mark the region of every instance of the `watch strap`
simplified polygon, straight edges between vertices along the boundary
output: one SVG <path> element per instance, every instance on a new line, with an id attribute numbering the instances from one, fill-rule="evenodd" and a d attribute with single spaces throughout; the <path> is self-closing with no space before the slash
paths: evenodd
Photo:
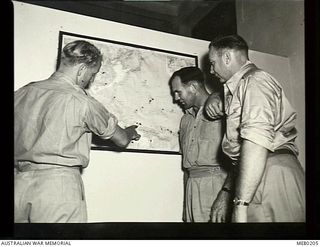
<path id="1" fill-rule="evenodd" d="M 233 201 L 234 205 L 237 206 L 249 206 L 249 202 L 246 201 L 238 198 L 236 196 Z"/>

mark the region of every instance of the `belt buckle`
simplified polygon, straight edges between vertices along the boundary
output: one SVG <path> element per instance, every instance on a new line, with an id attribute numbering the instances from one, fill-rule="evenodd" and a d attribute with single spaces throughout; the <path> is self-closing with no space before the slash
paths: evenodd
<path id="1" fill-rule="evenodd" d="M 215 171 L 219 171 L 220 170 L 220 166 L 213 166 L 211 170 L 210 168 L 210 173 L 214 173 Z"/>

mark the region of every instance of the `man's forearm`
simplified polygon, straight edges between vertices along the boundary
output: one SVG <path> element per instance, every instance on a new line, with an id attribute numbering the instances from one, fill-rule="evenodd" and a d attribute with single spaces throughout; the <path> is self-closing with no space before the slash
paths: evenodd
<path id="1" fill-rule="evenodd" d="M 235 187 L 235 196 L 244 201 L 249 202 L 251 201 L 261 180 L 264 171 L 268 153 L 267 149 L 248 140 L 243 140 L 241 150 L 241 154 L 239 168 L 239 172 Z"/>
<path id="2" fill-rule="evenodd" d="M 228 173 L 222 188 L 224 188 L 231 191 L 234 191 L 235 182 L 234 182 L 236 175 L 236 167 L 232 167 L 232 170 L 231 168 L 229 172 L 228 170 Z"/>
<path id="3" fill-rule="evenodd" d="M 233 211 L 232 220 L 234 222 L 248 222 L 248 203 L 250 203 L 255 193 L 263 175 L 265 168 L 266 161 L 268 153 L 268 150 L 254 143 L 244 139 L 241 148 L 241 152 L 238 178 L 237 176 L 235 187 L 235 196 L 237 201 L 235 202 Z"/>

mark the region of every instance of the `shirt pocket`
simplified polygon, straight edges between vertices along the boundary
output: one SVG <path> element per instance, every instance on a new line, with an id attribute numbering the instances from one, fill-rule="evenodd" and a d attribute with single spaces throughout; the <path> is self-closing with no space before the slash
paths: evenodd
<path id="1" fill-rule="evenodd" d="M 208 121 L 202 120 L 200 128 L 199 139 L 202 140 L 207 140 L 218 139 L 221 143 L 222 133 L 222 125 L 221 121 Z"/>
<path id="2" fill-rule="evenodd" d="M 198 153 L 196 163 L 200 166 L 212 165 L 218 163 L 218 156 L 221 149 L 220 150 L 220 146 L 221 142 L 216 142 L 213 140 L 199 140 L 198 143 Z"/>

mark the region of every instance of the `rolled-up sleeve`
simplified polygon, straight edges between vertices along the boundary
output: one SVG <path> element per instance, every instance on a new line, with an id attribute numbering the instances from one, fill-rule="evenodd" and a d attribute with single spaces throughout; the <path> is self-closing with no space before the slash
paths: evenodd
<path id="1" fill-rule="evenodd" d="M 279 101 L 277 97 L 277 93 L 272 85 L 268 81 L 261 79 L 263 78 L 249 77 L 248 81 L 244 95 L 240 129 L 240 135 L 242 139 L 246 139 L 251 141 L 271 151 L 274 151 L 274 146 L 275 130 L 274 130 L 276 119 L 276 115 L 275 111 L 277 108 L 277 102 Z"/>
<path id="2" fill-rule="evenodd" d="M 111 113 L 107 111 L 107 110 L 101 103 L 96 100 L 92 98 L 90 98 L 87 103 L 85 118 L 86 127 L 91 131 L 98 136 L 99 136 L 104 139 L 108 139 L 112 137 L 115 133 L 118 122 L 117 118 Z"/>

